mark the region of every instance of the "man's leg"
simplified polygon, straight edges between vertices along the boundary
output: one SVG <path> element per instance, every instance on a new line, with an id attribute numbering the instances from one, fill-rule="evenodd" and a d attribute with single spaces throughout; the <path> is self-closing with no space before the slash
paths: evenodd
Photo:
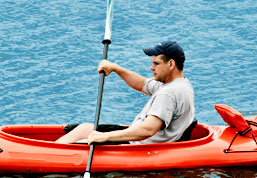
<path id="1" fill-rule="evenodd" d="M 94 125 L 92 124 L 86 123 L 84 123 L 77 126 L 77 127 L 65 135 L 61 137 L 54 142 L 58 143 L 62 143 L 66 144 L 73 143 L 79 140 L 86 139 L 88 138 L 88 136 L 93 130 Z"/>

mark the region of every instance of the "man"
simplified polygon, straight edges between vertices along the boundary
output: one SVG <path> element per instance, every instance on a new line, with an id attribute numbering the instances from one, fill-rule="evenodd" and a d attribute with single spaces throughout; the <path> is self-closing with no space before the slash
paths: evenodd
<path id="1" fill-rule="evenodd" d="M 107 76 L 112 72 L 117 73 L 129 86 L 150 96 L 150 99 L 142 110 L 136 117 L 130 127 L 119 127 L 112 129 L 100 125 L 98 131 L 93 131 L 93 125 L 88 123 L 81 124 L 67 134 L 57 140 L 56 142 L 61 143 L 86 142 L 88 143 L 112 141 L 125 143 L 123 141 L 133 144 L 143 144 L 152 143 L 173 142 L 179 140 L 182 135 L 192 122 L 194 117 L 194 92 L 189 80 L 184 77 L 183 72 L 185 57 L 183 50 L 175 41 L 166 41 L 159 44 L 153 48 L 149 48 L 143 49 L 146 55 L 152 56 L 152 65 L 150 69 L 153 71 L 154 78 L 150 79 L 147 79 L 138 74 L 123 68 L 118 65 L 105 60 L 100 63 L 98 67 L 98 73 L 104 70 Z"/>

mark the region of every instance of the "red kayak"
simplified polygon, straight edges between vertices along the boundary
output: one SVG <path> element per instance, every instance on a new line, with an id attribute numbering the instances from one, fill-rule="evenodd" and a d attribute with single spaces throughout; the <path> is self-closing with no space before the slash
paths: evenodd
<path id="1" fill-rule="evenodd" d="M 225 105 L 215 105 L 215 107 L 222 117 L 229 125 L 227 126 L 209 126 L 202 124 L 197 124 L 192 132 L 191 137 L 188 141 L 184 141 L 169 143 L 165 143 L 138 145 L 131 145 L 127 144 L 117 145 L 96 145 L 91 170 L 93 172 L 118 171 L 118 170 L 133 171 L 160 170 L 174 168 L 190 168 L 206 166 L 216 167 L 257 165 L 257 145 L 255 137 L 257 136 L 256 127 L 257 116 L 253 117 L 245 118 L 239 113 Z M 64 131 L 65 125 L 12 125 L 10 126 L 4 126 L 0 127 L 0 173 L 63 173 L 76 172 L 81 173 L 85 171 L 86 166 L 89 153 L 89 146 L 86 144 L 60 144 L 52 142 L 66 133 Z"/>

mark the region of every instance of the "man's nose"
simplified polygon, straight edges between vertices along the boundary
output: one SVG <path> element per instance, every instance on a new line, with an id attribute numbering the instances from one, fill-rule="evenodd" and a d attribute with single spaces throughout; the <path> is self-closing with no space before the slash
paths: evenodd
<path id="1" fill-rule="evenodd" d="M 150 70 L 154 71 L 153 70 L 155 69 L 155 65 L 153 63 L 150 68 Z"/>

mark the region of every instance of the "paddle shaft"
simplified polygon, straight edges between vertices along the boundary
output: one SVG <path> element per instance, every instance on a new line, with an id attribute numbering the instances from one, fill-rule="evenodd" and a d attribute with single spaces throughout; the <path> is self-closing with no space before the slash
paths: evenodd
<path id="1" fill-rule="evenodd" d="M 105 27 L 105 32 L 104 39 L 102 42 L 104 45 L 103 60 L 107 60 L 108 48 L 109 44 L 111 44 L 110 37 L 111 39 L 111 31 L 113 16 L 113 14 L 114 0 L 107 0 L 106 22 Z M 103 91 L 104 82 L 105 76 L 105 72 L 103 71 L 100 72 L 99 88 L 97 105 L 95 121 L 94 128 L 94 130 L 97 130 L 98 125 L 100 116 L 101 107 Z M 93 156 L 95 145 L 93 142 L 90 146 L 90 150 L 89 154 L 88 159 L 86 170 L 84 174 L 84 178 L 90 178 L 90 173 Z"/>
<path id="2" fill-rule="evenodd" d="M 104 85 L 105 73 L 104 71 L 101 71 L 100 75 L 99 86 L 98 97 L 97 104 L 96 113 L 95 117 L 94 130 L 97 130 L 100 116 L 101 107 L 102 101 L 103 89 Z M 90 150 L 87 164 L 86 171 L 84 176 L 85 178 L 85 174 L 88 177 L 90 177 L 90 172 L 92 163 L 93 155 L 95 147 L 95 145 L 93 142 L 90 146 Z M 111 44 L 111 41 L 107 39 L 108 40 L 103 40 L 104 47 L 103 58 L 105 60 L 107 60 L 108 48 L 109 44 Z"/>

